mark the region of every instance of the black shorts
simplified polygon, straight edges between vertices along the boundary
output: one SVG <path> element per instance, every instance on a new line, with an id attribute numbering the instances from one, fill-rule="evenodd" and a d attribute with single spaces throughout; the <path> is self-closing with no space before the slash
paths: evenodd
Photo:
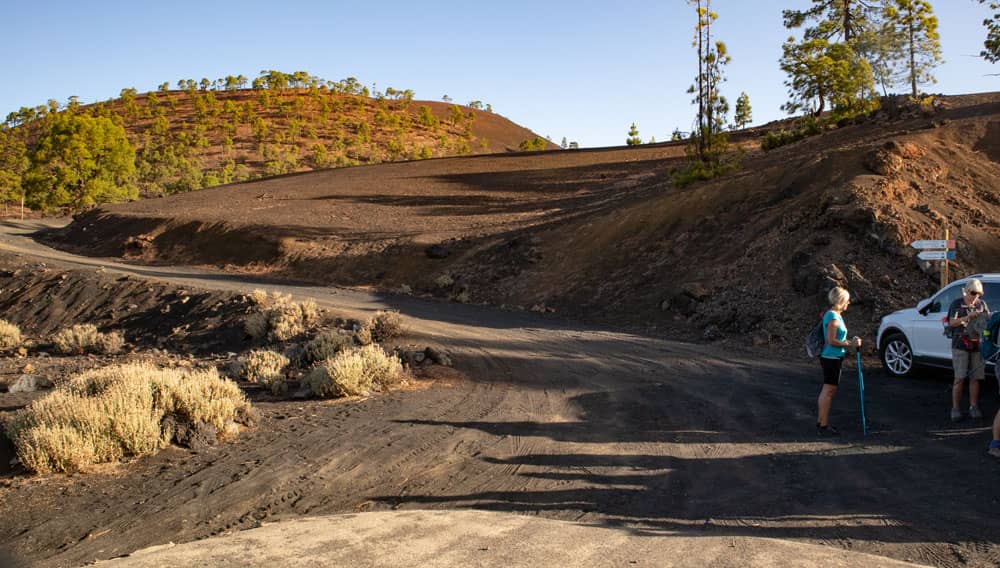
<path id="1" fill-rule="evenodd" d="M 823 372 L 824 384 L 835 386 L 839 385 L 843 361 L 843 358 L 838 358 L 834 359 L 830 358 L 820 357 L 820 362 Z"/>

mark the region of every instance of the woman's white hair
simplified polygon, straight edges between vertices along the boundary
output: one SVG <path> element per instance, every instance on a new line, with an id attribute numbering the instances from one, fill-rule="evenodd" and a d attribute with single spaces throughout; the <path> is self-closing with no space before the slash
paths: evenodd
<path id="1" fill-rule="evenodd" d="M 980 280 L 973 278 L 965 284 L 963 289 L 965 293 L 977 292 L 982 296 L 983 290 L 983 286 Z"/>
<path id="2" fill-rule="evenodd" d="M 846 306 L 850 298 L 850 293 L 844 288 L 836 285 L 828 294 L 828 300 L 832 309 L 841 309 Z"/>

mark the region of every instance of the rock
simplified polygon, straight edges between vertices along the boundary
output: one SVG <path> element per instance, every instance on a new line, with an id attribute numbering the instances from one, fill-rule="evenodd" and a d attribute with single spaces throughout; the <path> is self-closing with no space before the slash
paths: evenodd
<path id="1" fill-rule="evenodd" d="M 452 366 L 452 361 L 447 354 L 432 347 L 428 346 L 424 352 L 427 358 L 436 364 L 449 367 Z"/>
<path id="2" fill-rule="evenodd" d="M 697 282 L 691 282 L 681 285 L 681 292 L 698 302 L 703 302 L 711 296 L 711 292 L 702 284 Z"/>
<path id="3" fill-rule="evenodd" d="M 235 422 L 248 427 L 255 427 L 260 421 L 260 411 L 254 407 L 248 405 L 237 409 L 235 417 Z"/>
<path id="4" fill-rule="evenodd" d="M 720 330 L 716 325 L 712 324 L 713 325 L 706 326 L 703 331 L 702 338 L 708 341 L 714 341 L 722 338 L 723 336 Z"/>
<path id="5" fill-rule="evenodd" d="M 35 366 L 31 363 L 26 363 L 22 369 L 22 373 L 29 374 L 35 371 Z"/>
<path id="6" fill-rule="evenodd" d="M 14 382 L 8 386 L 8 391 L 12 393 L 27 392 L 35 392 L 38 390 L 52 388 L 53 384 L 49 379 L 37 375 L 23 374 Z"/>
<path id="7" fill-rule="evenodd" d="M 26 348 L 22 346 L 17 348 L 16 352 L 19 357 L 23 357 L 27 356 L 28 352 Z"/>
<path id="8" fill-rule="evenodd" d="M 874 173 L 885 176 L 895 175 L 902 171 L 904 165 L 904 161 L 902 157 L 883 148 L 872 151 L 866 156 L 864 162 L 865 167 Z"/>
<path id="9" fill-rule="evenodd" d="M 446 258 L 450 255 L 450 251 L 444 247 L 438 244 L 429 246 L 425 250 L 425 254 L 428 258 L 437 259 L 442 259 Z"/>
<path id="10" fill-rule="evenodd" d="M 169 415 L 163 419 L 163 430 L 172 432 L 172 441 L 178 445 L 194 450 L 198 450 L 215 445 L 218 440 L 218 431 L 213 425 L 203 422 L 192 424 L 181 421 L 173 415 Z"/>

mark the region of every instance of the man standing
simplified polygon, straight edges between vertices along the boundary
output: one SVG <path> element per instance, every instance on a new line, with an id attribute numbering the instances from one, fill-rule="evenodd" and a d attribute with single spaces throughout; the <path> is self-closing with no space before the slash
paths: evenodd
<path id="1" fill-rule="evenodd" d="M 954 423 L 963 419 L 961 407 L 965 379 L 969 378 L 969 417 L 980 420 L 983 416 L 978 406 L 978 402 L 981 384 L 985 377 L 985 367 L 980 351 L 978 331 L 987 320 L 983 319 L 989 315 L 989 308 L 982 299 L 983 285 L 979 279 L 970 279 L 963 288 L 963 297 L 955 300 L 948 310 L 949 324 L 952 328 L 952 357 L 954 376 L 952 399 L 951 419 Z"/>

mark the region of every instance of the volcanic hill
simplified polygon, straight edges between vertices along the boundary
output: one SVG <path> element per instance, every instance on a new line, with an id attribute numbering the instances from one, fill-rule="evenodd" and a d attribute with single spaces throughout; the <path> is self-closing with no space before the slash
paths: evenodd
<path id="1" fill-rule="evenodd" d="M 834 281 L 848 286 L 856 301 L 849 318 L 869 334 L 885 312 L 907 306 L 934 289 L 936 268 L 919 264 L 907 243 L 916 238 L 939 238 L 946 223 L 959 244 L 955 276 L 1000 268 L 1000 93 L 939 97 L 934 107 L 894 107 L 812 137 L 764 153 L 750 136 L 743 141 L 751 147 L 738 171 L 709 182 L 677 188 L 670 172 L 682 163 L 684 150 L 680 142 L 606 149 L 501 154 L 395 163 L 297 174 L 93 210 L 48 239 L 76 251 L 153 263 L 211 264 L 286 279 L 367 287 L 595 319 L 646 331 L 775 347 L 797 346 L 822 304 L 824 292 Z"/>

